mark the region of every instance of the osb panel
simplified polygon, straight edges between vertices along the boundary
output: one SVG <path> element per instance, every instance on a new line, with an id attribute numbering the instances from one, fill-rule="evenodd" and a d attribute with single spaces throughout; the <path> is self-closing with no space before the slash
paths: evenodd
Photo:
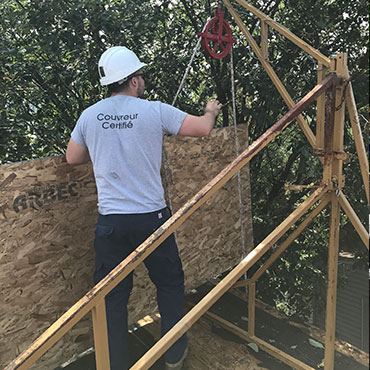
<path id="1" fill-rule="evenodd" d="M 234 177 L 184 223 L 177 233 L 183 263 L 188 285 L 192 287 L 198 287 L 206 281 L 226 270 L 240 260 L 242 254 L 240 224 L 240 213 L 237 176 Z M 168 176 L 169 189 L 174 211 L 181 207 L 191 196 L 195 194 L 235 158 L 235 145 L 234 128 L 214 129 L 211 136 L 202 138 L 171 137 L 166 146 L 168 152 L 171 172 Z M 246 250 L 251 249 L 253 244 L 250 202 L 249 170 L 246 166 L 241 172 L 243 222 L 246 235 Z M 241 124 L 238 129 L 240 152 L 245 149 L 247 142 L 247 128 Z"/>
<path id="2" fill-rule="evenodd" d="M 90 164 L 73 167 L 65 163 L 64 156 L 49 158 L 0 166 L 0 343 L 0 367 L 12 360 L 52 323 L 91 288 L 94 265 L 93 240 L 94 229 L 97 216 L 95 184 Z M 186 289 L 189 291 L 236 264 L 241 258 L 241 250 L 238 191 L 236 178 L 234 178 L 188 219 L 177 232 L 177 236 L 186 276 Z M 215 129 L 208 138 L 174 137 L 164 140 L 170 164 L 169 188 L 174 212 L 206 184 L 235 158 L 234 128 Z M 92 345 L 91 322 L 88 316 L 69 333 L 33 367 L 39 369 L 51 369 Z M 130 323 L 156 310 L 154 287 L 149 280 L 144 267 L 140 266 L 135 272 L 135 285 L 130 301 Z M 247 249 L 252 247 L 252 237 L 249 189 L 249 175 L 247 167 L 241 171 L 242 196 L 244 213 L 243 218 L 246 232 Z M 241 151 L 247 143 L 246 127 L 238 127 Z"/>
<path id="3" fill-rule="evenodd" d="M 74 167 L 66 165 L 63 157 L 55 157 L 45 159 L 0 166 L 0 241 L 0 343 L 0 353 L 1 365 L 8 362 L 27 346 L 87 291 L 91 286 L 91 277 L 94 261 L 91 245 L 93 240 L 93 226 L 96 221 L 96 191 L 90 165 Z M 90 340 L 90 323 L 86 320 L 78 326 L 70 341 L 72 350 L 81 346 L 81 341 Z M 63 339 L 58 347 L 66 340 Z"/>

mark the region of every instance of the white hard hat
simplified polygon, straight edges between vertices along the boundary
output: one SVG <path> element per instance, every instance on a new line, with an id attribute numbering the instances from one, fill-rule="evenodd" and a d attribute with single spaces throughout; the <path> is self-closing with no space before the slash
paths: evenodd
<path id="1" fill-rule="evenodd" d="M 110 84 L 121 81 L 140 69 L 147 65 L 139 61 L 139 59 L 134 52 L 123 46 L 114 46 L 105 51 L 101 56 L 98 63 L 98 70 L 100 78 L 100 82 L 102 86 L 110 85 Z"/>

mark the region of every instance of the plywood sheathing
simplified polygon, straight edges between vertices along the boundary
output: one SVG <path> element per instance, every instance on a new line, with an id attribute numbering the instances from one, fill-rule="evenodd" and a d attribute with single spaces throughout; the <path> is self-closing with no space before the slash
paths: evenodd
<path id="1" fill-rule="evenodd" d="M 0 166 L 0 226 L 0 341 L 2 345 L 0 349 L 1 366 L 7 363 L 23 350 L 44 330 L 50 325 L 91 287 L 91 276 L 94 260 L 91 245 L 93 238 L 93 226 L 96 221 L 96 192 L 90 165 L 76 167 L 68 166 L 62 156 Z M 80 347 L 83 342 L 90 341 L 90 323 L 86 319 L 56 346 L 63 347 L 63 343 L 71 343 L 72 350 Z M 56 349 L 48 355 L 53 363 Z"/>
<path id="2" fill-rule="evenodd" d="M 240 260 L 242 251 L 241 242 L 238 193 L 237 178 L 235 177 L 209 200 L 182 225 L 177 234 L 185 272 L 189 286 L 196 287 L 225 270 Z M 199 138 L 171 137 L 166 144 L 172 176 L 168 176 L 169 190 L 175 211 L 196 193 L 235 158 L 234 129 L 229 128 L 213 130 L 211 137 Z M 249 179 L 249 168 L 245 167 L 241 172 L 243 220 L 246 236 L 246 248 L 251 249 L 253 245 Z M 248 141 L 246 125 L 240 125 L 238 131 L 240 151 L 245 149 Z"/>
<path id="3" fill-rule="evenodd" d="M 93 237 L 97 215 L 96 202 L 96 190 L 91 165 L 69 166 L 63 156 L 55 157 L 0 166 L 0 342 L 0 366 L 5 365 L 25 348 L 55 320 L 91 288 L 94 266 Z M 241 244 L 237 182 L 235 177 L 199 210 L 178 230 L 177 237 L 186 277 L 186 287 L 188 291 L 198 286 L 237 263 L 241 257 Z M 235 158 L 234 128 L 215 129 L 209 138 L 172 137 L 165 140 L 172 175 L 169 186 L 174 212 L 223 168 Z M 69 333 L 34 366 L 38 369 L 50 369 L 92 346 L 91 322 L 88 316 Z M 155 290 L 148 277 L 144 267 L 140 266 L 135 272 L 135 282 L 129 309 L 131 323 L 156 310 Z M 241 173 L 244 210 L 243 220 L 247 236 L 247 248 L 251 248 L 252 244 L 249 179 L 248 169 L 244 168 Z M 247 142 L 247 128 L 242 124 L 238 129 L 240 150 L 244 149 Z"/>

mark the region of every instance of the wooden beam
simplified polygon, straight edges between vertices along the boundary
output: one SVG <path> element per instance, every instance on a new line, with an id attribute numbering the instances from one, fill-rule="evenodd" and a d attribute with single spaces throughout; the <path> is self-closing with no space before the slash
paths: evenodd
<path id="1" fill-rule="evenodd" d="M 273 28 L 292 42 L 311 56 L 324 65 L 330 67 L 330 59 L 324 55 L 304 41 L 297 36 L 288 29 L 280 24 L 276 22 L 271 18 L 244 0 L 236 0 L 239 4 L 262 20 L 269 23 L 267 24 Z"/>
<path id="2" fill-rule="evenodd" d="M 251 335 L 246 331 L 213 313 L 208 311 L 205 314 L 208 318 L 215 322 L 222 327 L 234 334 L 238 336 L 245 341 L 254 343 L 258 345 L 262 350 L 268 353 L 272 356 L 276 358 L 297 370 L 315 370 L 315 369 L 296 359 L 288 354 L 255 336 Z"/>
<path id="3" fill-rule="evenodd" d="M 244 279 L 240 281 L 238 281 L 233 285 L 232 289 L 236 288 L 249 286 L 251 283 L 252 285 L 252 283 L 251 279 Z"/>
<path id="4" fill-rule="evenodd" d="M 331 89 L 327 90 L 326 95 L 325 120 L 324 160 L 323 177 L 323 182 L 328 185 L 332 185 L 332 180 L 333 148 L 334 125 L 335 109 L 335 88 L 334 85 Z"/>
<path id="5" fill-rule="evenodd" d="M 356 105 L 355 99 L 351 82 L 349 82 L 345 92 L 345 99 L 350 119 L 352 130 L 354 137 L 355 145 L 360 165 L 361 173 L 365 190 L 368 203 L 369 201 L 369 166 L 367 152 L 365 148 L 364 142 L 358 115 Z"/>
<path id="6" fill-rule="evenodd" d="M 316 122 L 316 138 L 317 148 L 320 150 L 324 150 L 324 142 L 325 108 L 325 95 L 323 94 L 317 99 Z M 317 82 L 318 84 L 322 82 L 322 81 L 325 77 L 325 71 L 323 67 L 323 64 L 319 62 L 318 65 L 317 78 Z"/>
<path id="7" fill-rule="evenodd" d="M 345 110 L 345 105 L 344 103 L 345 93 L 344 89 L 346 84 L 336 85 L 335 113 L 334 122 L 335 129 L 334 131 L 333 144 L 333 148 L 334 152 L 342 153 L 344 150 L 344 132 Z M 344 79 L 348 79 L 347 58 L 347 53 L 341 53 L 336 55 L 336 74 Z M 343 178 L 343 160 L 334 156 L 333 159 L 333 176 L 337 179 L 338 183 L 338 188 L 341 189 L 344 183 Z"/>
<path id="8" fill-rule="evenodd" d="M 288 247 L 304 230 L 318 215 L 327 205 L 330 199 L 330 195 L 326 195 L 316 208 L 309 214 L 306 218 L 289 236 L 257 271 L 249 279 L 236 282 L 233 287 L 234 288 L 242 287 L 248 285 L 249 287 L 257 281 L 266 271 L 281 255 Z"/>
<path id="9" fill-rule="evenodd" d="M 242 31 L 251 47 L 263 66 L 285 102 L 289 108 L 292 108 L 295 104 L 293 100 L 275 72 L 268 61 L 264 57 L 261 50 L 249 32 L 243 21 L 240 18 L 238 14 L 231 5 L 229 0 L 223 0 L 229 11 L 233 17 L 240 29 Z M 302 130 L 305 135 L 311 146 L 315 149 L 317 149 L 316 138 L 308 124 L 302 115 L 297 116 L 297 120 Z"/>
<path id="10" fill-rule="evenodd" d="M 369 249 L 369 236 L 368 232 L 363 225 L 347 199 L 344 194 L 340 190 L 338 198 L 340 205 L 348 217 L 358 234 L 366 247 Z"/>
<path id="11" fill-rule="evenodd" d="M 294 224 L 301 216 L 326 194 L 326 188 L 322 187 L 318 189 L 308 198 L 294 211 L 270 234 L 254 249 L 220 282 L 190 311 L 168 332 L 140 359 L 136 363 L 130 370 L 144 370 L 150 368 L 163 353 L 189 329 L 219 298 L 233 286 L 236 281 L 268 251 L 274 243 L 276 243 Z"/>
<path id="12" fill-rule="evenodd" d="M 197 209 L 211 197 L 245 165 L 266 146 L 283 130 L 305 109 L 325 91 L 332 86 L 340 82 L 335 75 L 331 75 L 318 85 L 310 92 L 292 109 L 262 135 L 193 197 L 133 252 L 64 314 L 11 363 L 4 370 L 25 369 L 31 365 L 83 317 L 104 297 L 131 272 L 190 216 Z"/>
<path id="13" fill-rule="evenodd" d="M 335 333 L 336 325 L 336 311 L 337 293 L 338 271 L 339 245 L 340 210 L 338 200 L 334 191 L 331 195 L 331 210 L 330 235 L 328 257 L 328 282 L 326 310 L 326 324 L 325 347 L 324 366 L 324 370 L 334 370 Z"/>
<path id="14" fill-rule="evenodd" d="M 269 57 L 268 50 L 268 27 L 267 23 L 263 20 L 261 20 L 261 50 L 263 59 L 268 62 Z"/>
<path id="15" fill-rule="evenodd" d="M 316 208 L 309 214 L 306 218 L 289 236 L 279 247 L 260 268 L 256 272 L 250 279 L 250 284 L 256 282 L 266 271 L 281 255 L 288 247 L 306 228 L 321 212 L 327 205 L 330 199 L 330 195 L 326 195 Z"/>
<path id="16" fill-rule="evenodd" d="M 256 285 L 257 284 L 253 283 L 249 285 L 248 290 L 248 334 L 254 337 L 255 333 L 255 318 L 256 298 Z"/>
<path id="17" fill-rule="evenodd" d="M 96 368 L 98 370 L 103 370 L 110 369 L 110 361 L 108 339 L 107 323 L 106 312 L 105 299 L 102 299 L 97 305 L 93 307 L 92 312 L 92 316 L 94 337 Z"/>

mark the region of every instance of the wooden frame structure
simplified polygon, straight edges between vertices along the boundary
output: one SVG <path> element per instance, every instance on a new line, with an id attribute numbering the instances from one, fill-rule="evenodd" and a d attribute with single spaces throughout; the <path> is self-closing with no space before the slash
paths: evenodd
<path id="1" fill-rule="evenodd" d="M 342 165 L 347 156 L 343 151 L 344 115 L 345 105 L 341 103 L 344 95 L 350 118 L 367 198 L 369 200 L 368 176 L 369 172 L 367 158 L 359 123 L 354 96 L 349 78 L 346 53 L 330 58 L 326 57 L 244 0 L 235 1 L 261 19 L 262 40 L 261 47 L 257 45 L 229 0 L 222 0 L 290 109 L 288 113 L 271 127 L 182 207 L 163 225 L 52 325 L 22 353 L 7 366 L 5 370 L 27 369 L 83 317 L 91 310 L 92 314 L 97 370 L 109 370 L 108 342 L 105 307 L 105 296 L 131 272 L 193 213 L 295 119 L 305 134 L 309 142 L 321 159 L 323 166 L 323 174 L 321 185 L 267 237 L 251 252 L 212 290 L 139 360 L 131 369 L 147 369 L 221 297 L 230 288 L 241 284 L 236 282 L 284 235 L 308 212 L 307 216 L 254 275 L 242 283 L 249 285 L 249 322 L 248 331 L 244 331 L 214 315 L 210 315 L 223 326 L 232 330 L 243 338 L 256 343 L 265 351 L 296 369 L 303 370 L 314 370 L 313 368 L 292 357 L 255 336 L 255 289 L 257 280 L 325 207 L 330 204 L 331 208 L 328 266 L 328 282 L 325 353 L 325 370 L 334 370 L 334 351 L 339 240 L 340 208 L 345 212 L 365 245 L 369 248 L 368 234 L 342 191 L 344 185 Z M 301 100 L 295 104 L 269 63 L 267 42 L 268 26 L 274 28 L 318 61 L 318 84 Z M 317 100 L 316 136 L 301 114 L 308 106 Z M 329 76 L 323 71 L 324 66 Z"/>

